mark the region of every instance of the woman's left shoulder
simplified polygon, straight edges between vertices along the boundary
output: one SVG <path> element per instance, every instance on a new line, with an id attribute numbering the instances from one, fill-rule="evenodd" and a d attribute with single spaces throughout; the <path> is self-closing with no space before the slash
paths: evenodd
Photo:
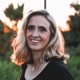
<path id="1" fill-rule="evenodd" d="M 67 69 L 68 71 L 68 67 L 67 64 L 64 63 L 63 60 L 55 58 L 52 58 L 50 64 L 57 69 Z"/>
<path id="2" fill-rule="evenodd" d="M 67 64 L 65 64 L 62 60 L 58 59 L 52 59 L 50 63 L 51 68 L 51 72 L 54 73 L 55 76 L 59 76 L 56 78 L 59 78 L 61 80 L 73 80 L 73 77 L 71 73 L 68 68 Z"/>

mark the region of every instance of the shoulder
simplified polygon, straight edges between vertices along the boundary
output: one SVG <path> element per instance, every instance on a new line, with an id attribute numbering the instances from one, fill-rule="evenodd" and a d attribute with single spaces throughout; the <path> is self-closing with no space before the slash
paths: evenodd
<path id="1" fill-rule="evenodd" d="M 58 76 L 56 77 L 57 79 L 55 80 L 73 80 L 73 78 L 70 72 L 69 71 L 68 67 L 67 66 L 64 62 L 59 59 L 55 59 L 57 58 L 54 59 L 53 58 L 49 64 L 51 73 L 53 73 L 50 75 L 54 76 L 52 75 Z"/>
<path id="2" fill-rule="evenodd" d="M 51 66 L 57 69 L 63 69 L 61 70 L 65 69 L 68 69 L 67 65 L 60 59 L 54 58 L 52 60 L 51 58 L 50 64 Z"/>

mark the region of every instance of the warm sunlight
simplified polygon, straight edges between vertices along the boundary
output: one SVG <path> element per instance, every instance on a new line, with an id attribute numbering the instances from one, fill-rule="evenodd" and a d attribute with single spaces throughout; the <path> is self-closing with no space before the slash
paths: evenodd
<path id="1" fill-rule="evenodd" d="M 68 20 L 68 15 L 73 14 L 74 14 L 75 11 L 73 11 L 75 10 L 70 7 L 70 3 L 74 1 L 72 0 L 60 0 L 62 1 L 58 0 L 53 0 L 49 1 L 51 0 L 46 0 L 46 3 L 47 9 L 52 15 L 55 19 L 59 27 L 61 27 L 61 28 L 63 31 L 68 30 L 69 30 L 69 26 L 66 24 L 66 20 Z M 8 25 L 10 26 L 8 27 L 12 27 L 13 23 L 13 22 L 10 21 L 9 18 L 6 17 L 3 11 L 6 9 L 4 8 L 7 8 L 9 4 L 13 3 L 15 9 L 16 8 L 17 8 L 18 3 L 20 5 L 22 5 L 24 2 L 24 13 L 23 11 L 24 16 L 25 18 L 25 16 L 30 10 L 43 9 L 44 9 L 44 0 L 33 0 L 35 1 L 31 0 L 5 0 L 7 1 L 3 0 L 0 0 L 0 20 L 1 20 L 7 24 Z M 21 25 L 21 21 L 19 21 L 18 26 L 19 28 Z"/>

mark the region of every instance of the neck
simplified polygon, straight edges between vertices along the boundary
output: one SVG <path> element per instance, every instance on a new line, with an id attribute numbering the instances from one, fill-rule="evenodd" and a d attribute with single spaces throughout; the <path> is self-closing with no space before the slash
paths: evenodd
<path id="1" fill-rule="evenodd" d="M 41 51 L 32 51 L 33 57 L 33 64 L 34 66 L 42 63 L 43 62 L 42 59 L 43 52 Z"/>

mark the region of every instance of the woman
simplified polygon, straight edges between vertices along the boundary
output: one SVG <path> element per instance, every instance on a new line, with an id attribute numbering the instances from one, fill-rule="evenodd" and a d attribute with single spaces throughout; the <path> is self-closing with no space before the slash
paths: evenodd
<path id="1" fill-rule="evenodd" d="M 11 57 L 12 61 L 13 62 L 18 65 L 22 66 L 22 73 L 20 79 L 21 80 L 73 80 L 73 78 L 69 71 L 68 70 L 65 63 L 63 62 L 68 58 L 65 53 L 64 44 L 64 40 L 61 34 L 61 33 L 55 23 L 55 21 L 54 21 L 52 16 L 45 10 L 38 10 L 40 11 L 35 11 L 29 14 L 24 21 L 21 31 L 22 32 L 19 32 L 14 40 L 13 39 L 12 45 L 13 49 L 13 53 Z"/>

